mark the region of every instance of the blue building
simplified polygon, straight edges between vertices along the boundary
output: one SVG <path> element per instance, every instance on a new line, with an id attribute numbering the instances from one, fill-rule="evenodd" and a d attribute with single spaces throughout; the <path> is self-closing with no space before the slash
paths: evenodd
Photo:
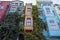
<path id="1" fill-rule="evenodd" d="M 48 40 L 59 40 L 60 34 L 60 28 L 58 24 L 58 18 L 56 14 L 57 14 L 54 7 L 53 2 L 50 0 L 37 0 L 37 4 L 39 12 L 40 13 L 39 18 L 41 18 L 43 22 L 47 24 L 47 25 L 46 29 L 43 33 L 47 39 Z"/>

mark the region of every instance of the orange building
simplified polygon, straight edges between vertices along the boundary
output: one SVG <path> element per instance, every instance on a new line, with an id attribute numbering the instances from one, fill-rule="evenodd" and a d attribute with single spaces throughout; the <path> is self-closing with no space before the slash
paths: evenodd
<path id="1" fill-rule="evenodd" d="M 29 4 L 26 4 L 25 16 L 25 20 L 24 27 L 24 31 L 28 31 L 29 29 L 29 31 L 33 30 L 33 22 L 32 11 L 32 4 L 28 3 Z"/>

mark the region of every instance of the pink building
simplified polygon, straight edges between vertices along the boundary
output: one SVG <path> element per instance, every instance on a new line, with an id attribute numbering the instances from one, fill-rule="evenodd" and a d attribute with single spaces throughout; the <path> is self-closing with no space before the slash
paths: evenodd
<path id="1" fill-rule="evenodd" d="M 4 16 L 6 12 L 9 7 L 10 2 L 8 1 L 0 1 L 0 25 L 3 20 Z"/>

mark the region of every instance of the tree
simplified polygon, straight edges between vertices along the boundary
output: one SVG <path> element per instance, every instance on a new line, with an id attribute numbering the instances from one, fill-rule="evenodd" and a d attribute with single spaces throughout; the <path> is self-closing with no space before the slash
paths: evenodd
<path id="1" fill-rule="evenodd" d="M 16 40 L 18 35 L 18 19 L 17 21 L 18 17 L 17 19 L 18 15 L 19 14 L 14 13 L 13 14 L 9 14 L 6 16 L 5 17 L 4 21 L 0 28 L 0 40 Z"/>

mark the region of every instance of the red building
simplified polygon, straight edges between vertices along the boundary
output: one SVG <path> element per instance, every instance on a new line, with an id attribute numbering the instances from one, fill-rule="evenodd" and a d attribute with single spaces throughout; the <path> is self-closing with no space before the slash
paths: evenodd
<path id="1" fill-rule="evenodd" d="M 6 12 L 9 7 L 10 2 L 8 1 L 0 1 L 0 25 L 1 23 L 2 22 Z"/>

